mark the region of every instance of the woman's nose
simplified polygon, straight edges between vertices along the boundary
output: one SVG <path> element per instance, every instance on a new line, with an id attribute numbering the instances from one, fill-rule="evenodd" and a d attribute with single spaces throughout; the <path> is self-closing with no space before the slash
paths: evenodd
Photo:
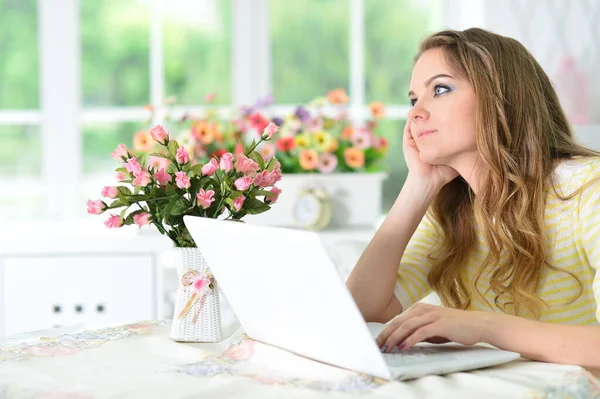
<path id="1" fill-rule="evenodd" d="M 427 120 L 430 116 L 429 112 L 423 105 L 418 102 L 414 105 L 414 106 L 409 109 L 408 116 L 409 120 L 413 121 L 422 120 Z"/>

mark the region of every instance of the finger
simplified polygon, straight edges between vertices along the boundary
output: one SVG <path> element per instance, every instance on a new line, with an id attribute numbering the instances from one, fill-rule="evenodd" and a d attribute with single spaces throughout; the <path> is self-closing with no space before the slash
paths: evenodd
<path id="1" fill-rule="evenodd" d="M 387 327 L 382 330 L 379 335 L 376 339 L 377 344 L 380 348 L 384 345 L 391 334 L 397 329 L 399 325 L 405 322 L 411 318 L 421 315 L 430 311 L 434 310 L 435 306 L 433 306 L 421 303 L 416 303 L 404 312 L 399 316 L 392 320 Z"/>
<path id="2" fill-rule="evenodd" d="M 436 321 L 435 315 L 429 313 L 412 318 L 400 324 L 392 334 L 388 338 L 385 342 L 384 346 L 387 346 L 383 352 L 390 352 L 396 346 L 403 343 L 409 337 L 417 331 Z"/>
<path id="3" fill-rule="evenodd" d="M 443 336 L 444 330 L 441 322 L 437 321 L 426 325 L 421 326 L 420 328 L 416 329 L 400 343 L 401 345 L 401 349 L 407 349 L 411 347 L 420 342 L 423 342 L 429 339 L 433 339 L 435 337 L 445 339 Z M 446 342 L 450 342 L 446 338 Z"/>

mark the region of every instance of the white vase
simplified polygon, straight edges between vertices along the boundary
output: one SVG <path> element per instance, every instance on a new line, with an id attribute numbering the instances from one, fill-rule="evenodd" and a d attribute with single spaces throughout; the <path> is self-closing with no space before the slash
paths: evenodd
<path id="1" fill-rule="evenodd" d="M 175 248 L 179 253 L 180 261 L 177 269 L 178 281 L 178 286 L 171 330 L 170 338 L 179 342 L 218 342 L 222 340 L 222 321 L 220 312 L 219 291 L 215 280 L 211 290 L 205 294 L 204 298 L 195 300 L 187 313 L 181 319 L 180 315 L 194 294 L 195 290 L 193 284 L 189 285 L 189 280 L 184 281 L 184 275 L 188 273 L 187 277 L 196 273 L 209 276 L 210 270 L 198 248 Z"/>

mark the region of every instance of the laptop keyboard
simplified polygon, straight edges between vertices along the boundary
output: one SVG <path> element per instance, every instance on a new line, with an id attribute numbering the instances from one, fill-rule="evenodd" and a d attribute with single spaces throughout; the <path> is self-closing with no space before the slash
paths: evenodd
<path id="1" fill-rule="evenodd" d="M 396 348 L 390 353 L 384 353 L 383 356 L 386 363 L 389 367 L 400 367 L 441 361 L 456 360 L 456 350 L 445 350 L 446 348 L 439 347 L 433 348 L 415 346 L 404 350 L 399 350 Z"/>

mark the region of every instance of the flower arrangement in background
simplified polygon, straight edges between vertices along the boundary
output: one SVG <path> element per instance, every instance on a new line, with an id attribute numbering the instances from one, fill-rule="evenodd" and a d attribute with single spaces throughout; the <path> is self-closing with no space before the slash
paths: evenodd
<path id="1" fill-rule="evenodd" d="M 198 163 L 191 154 L 188 148 L 172 138 L 162 126 L 155 126 L 148 132 L 151 142 L 143 143 L 149 148 L 159 147 L 162 151 L 150 153 L 147 165 L 122 143 L 110 156 L 122 164 L 116 171 L 119 185 L 103 187 L 101 194 L 104 199 L 87 201 L 87 211 L 91 214 L 100 214 L 123 208 L 120 213 L 110 215 L 104 224 L 110 228 L 118 228 L 124 225 L 136 224 L 140 227 L 149 224 L 154 224 L 160 233 L 168 236 L 176 247 L 196 247 L 183 222 L 183 216 L 188 215 L 239 220 L 248 214 L 258 214 L 269 210 L 271 205 L 276 202 L 281 191 L 275 184 L 282 178 L 280 163 L 273 157 L 266 162 L 256 150 L 257 146 L 270 141 L 278 129 L 275 124 L 269 123 L 264 129 L 259 140 L 253 140 L 247 148 L 241 144 L 232 152 L 224 152 L 219 155 L 213 154 L 203 163 Z"/>
<path id="2" fill-rule="evenodd" d="M 275 156 L 281 163 L 283 173 L 321 173 L 325 174 L 337 172 L 375 172 L 383 169 L 381 162 L 387 153 L 388 147 L 387 138 L 377 135 L 378 119 L 384 116 L 385 106 L 379 102 L 370 104 L 371 117 L 361 126 L 354 126 L 348 115 L 348 96 L 342 88 L 328 92 L 326 97 L 316 99 L 306 105 L 297 106 L 293 113 L 282 118 L 274 118 L 273 121 L 281 128 L 272 143 L 264 143 L 259 150 L 263 155 Z M 326 107 L 336 109 L 337 115 L 331 115 L 327 113 Z M 251 116 L 255 118 L 260 117 L 260 111 L 255 111 Z"/>
<path id="3" fill-rule="evenodd" d="M 362 126 L 355 126 L 349 118 L 348 113 L 349 97 L 343 89 L 331 90 L 325 97 L 317 98 L 308 104 L 297 106 L 292 114 L 281 116 L 270 116 L 269 106 L 274 102 L 270 96 L 259 100 L 252 107 L 242 107 L 225 118 L 211 105 L 215 98 L 214 93 L 204 97 L 208 107 L 202 116 L 195 116 L 188 112 L 176 118 L 170 110 L 165 116 L 171 130 L 178 130 L 177 139 L 188 151 L 191 157 L 202 163 L 215 156 L 219 157 L 226 152 L 234 152 L 240 141 L 248 143 L 259 136 L 271 120 L 280 128 L 273 140 L 261 142 L 255 149 L 266 162 L 275 157 L 281 164 L 282 173 L 295 173 L 374 172 L 383 170 L 382 160 L 387 156 L 388 140 L 378 134 L 378 120 L 384 116 L 385 110 L 384 104 L 376 102 L 370 104 L 370 116 Z M 134 138 L 134 147 L 141 156 L 153 150 L 154 143 L 146 131 L 139 131 Z M 150 157 L 149 163 L 161 162 Z"/>

